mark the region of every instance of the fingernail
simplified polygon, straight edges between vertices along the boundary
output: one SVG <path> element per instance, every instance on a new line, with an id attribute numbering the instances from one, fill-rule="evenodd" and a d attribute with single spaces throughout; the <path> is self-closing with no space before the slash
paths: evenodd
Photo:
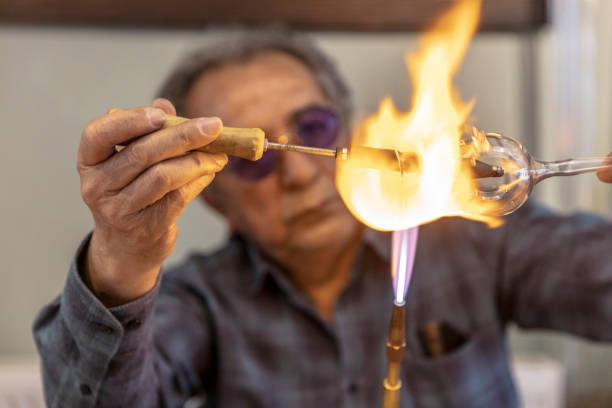
<path id="1" fill-rule="evenodd" d="M 205 134 L 210 135 L 216 135 L 220 132 L 222 128 L 222 124 L 220 119 L 216 117 L 212 117 L 210 118 L 199 118 L 197 121 L 197 125 L 200 131 Z"/>
<path id="2" fill-rule="evenodd" d="M 162 110 L 153 108 L 154 109 L 148 109 L 147 111 L 147 115 L 152 125 L 156 127 L 160 127 L 165 121 L 165 114 Z"/>

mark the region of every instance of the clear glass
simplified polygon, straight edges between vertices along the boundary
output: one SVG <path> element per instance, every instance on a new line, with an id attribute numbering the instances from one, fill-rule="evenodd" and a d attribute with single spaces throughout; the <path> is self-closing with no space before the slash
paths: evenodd
<path id="1" fill-rule="evenodd" d="M 482 152 L 477 159 L 488 164 L 502 167 L 504 171 L 503 177 L 493 177 L 478 179 L 479 194 L 482 200 L 495 201 L 497 205 L 495 210 L 489 214 L 499 216 L 512 213 L 525 203 L 536 184 L 545 179 L 555 176 L 568 176 L 592 172 L 605 168 L 612 168 L 612 164 L 605 161 L 605 157 L 597 157 L 570 159 L 551 162 L 540 161 L 532 157 L 524 147 L 515 139 L 495 133 L 487 133 L 486 136 L 491 148 Z"/>

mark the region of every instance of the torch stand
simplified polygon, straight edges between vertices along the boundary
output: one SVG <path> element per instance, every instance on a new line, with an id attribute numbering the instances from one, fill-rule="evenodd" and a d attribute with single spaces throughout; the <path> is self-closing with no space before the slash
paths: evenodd
<path id="1" fill-rule="evenodd" d="M 401 363 L 404 357 L 406 345 L 405 336 L 405 303 L 398 304 L 394 301 L 389 331 L 386 346 L 386 352 L 388 363 L 387 375 L 383 382 L 384 389 L 383 402 L 383 408 L 397 408 L 399 405 L 399 400 L 402 383 L 399 377 Z"/>

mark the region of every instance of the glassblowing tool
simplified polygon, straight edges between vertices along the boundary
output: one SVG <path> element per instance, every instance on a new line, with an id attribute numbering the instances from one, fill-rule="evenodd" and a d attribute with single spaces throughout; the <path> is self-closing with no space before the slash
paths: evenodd
<path id="1" fill-rule="evenodd" d="M 406 296 L 411 278 L 415 257 L 418 238 L 418 226 L 406 230 L 394 231 L 392 237 L 392 252 L 391 269 L 394 293 L 393 306 L 386 346 L 386 352 L 388 363 L 387 374 L 383 381 L 383 408 L 395 408 L 399 407 L 400 392 L 402 385 L 400 374 L 401 363 L 404 357 L 406 346 L 405 322 Z"/>
<path id="2" fill-rule="evenodd" d="M 397 408 L 399 405 L 400 395 L 400 391 L 402 387 L 402 382 L 400 378 L 400 371 L 401 363 L 404 357 L 406 346 L 405 323 L 405 302 L 401 303 L 394 301 L 393 306 L 391 319 L 386 346 L 386 353 L 388 362 L 387 375 L 383 382 L 383 408 Z"/>
<path id="3" fill-rule="evenodd" d="M 268 150 L 288 151 L 304 153 L 322 156 L 334 157 L 338 160 L 346 160 L 350 158 L 362 168 L 382 169 L 400 172 L 420 172 L 420 156 L 414 153 L 400 152 L 396 150 L 357 146 L 347 147 L 340 147 L 333 149 L 272 142 L 266 138 L 263 130 L 256 128 L 238 128 L 224 126 L 216 140 L 196 150 L 212 153 L 223 153 L 252 161 L 256 161 L 262 158 L 263 153 Z M 480 161 L 475 161 L 472 166 L 475 177 L 501 177 L 503 173 L 503 168 L 492 166 Z M 188 118 L 171 115 L 167 115 L 163 128 L 174 126 L 189 120 Z M 112 108 L 109 113 L 113 112 L 117 108 Z"/>
<path id="4" fill-rule="evenodd" d="M 536 184 L 548 178 L 558 176 L 569 176 L 593 172 L 602 169 L 612 168 L 612 163 L 604 157 L 597 157 L 570 159 L 551 162 L 540 161 L 533 158 L 525 148 L 515 139 L 495 133 L 486 133 L 486 140 L 491 147 L 481 152 L 477 159 L 493 167 L 499 167 L 505 170 L 501 177 L 491 178 L 478 178 L 478 194 L 482 200 L 493 201 L 497 204 L 490 215 L 501 216 L 512 213 L 524 204 Z"/>

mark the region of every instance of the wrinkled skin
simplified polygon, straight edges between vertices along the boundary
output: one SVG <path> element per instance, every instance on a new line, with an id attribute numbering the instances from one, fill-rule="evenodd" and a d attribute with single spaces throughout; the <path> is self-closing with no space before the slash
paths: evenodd
<path id="1" fill-rule="evenodd" d="M 154 285 L 162 262 L 173 250 L 177 234 L 176 221 L 189 201 L 196 197 L 212 180 L 214 176 L 228 161 L 224 154 L 215 155 L 189 151 L 198 146 L 207 144 L 215 139 L 222 126 L 218 118 L 193 120 L 176 127 L 160 130 L 167 113 L 174 113 L 174 109 L 168 101 L 156 100 L 152 106 L 117 111 L 92 120 L 83 131 L 78 153 L 77 166 L 80 175 L 82 197 L 92 213 L 95 224 L 87 255 L 86 281 L 99 298 L 109 306 L 123 303 L 143 295 Z M 124 143 L 138 137 L 119 152 L 115 152 L 115 145 Z"/>
<path id="2" fill-rule="evenodd" d="M 278 52 L 264 52 L 246 61 L 233 63 L 208 71 L 195 81 L 186 101 L 187 116 L 197 118 L 174 128 L 159 130 L 165 113 L 174 114 L 174 108 L 167 100 L 156 100 L 151 107 L 135 108 L 114 112 L 92 120 L 83 131 L 78 159 L 83 198 L 93 214 L 95 227 L 88 251 L 86 282 L 103 302 L 109 306 L 124 303 L 143 295 L 154 285 L 162 263 L 174 248 L 177 234 L 176 221 L 187 203 L 199 195 L 226 163 L 226 156 L 190 151 L 215 139 L 221 127 L 218 115 L 228 126 L 261 127 L 270 140 L 277 140 L 281 134 L 296 134 L 291 119 L 296 111 L 314 104 L 326 106 L 330 103 L 306 67 L 294 57 Z M 204 198 L 227 219 L 230 228 L 256 241 L 262 250 L 285 268 L 296 284 L 304 290 L 324 316 L 330 317 L 337 297 L 346 283 L 353 258 L 360 239 L 361 228 L 342 203 L 334 185 L 334 159 L 287 152 L 281 154 L 278 168 L 271 174 L 255 182 L 244 182 L 228 169 L 219 173 L 213 189 Z M 113 146 L 132 141 L 117 154 Z"/>

